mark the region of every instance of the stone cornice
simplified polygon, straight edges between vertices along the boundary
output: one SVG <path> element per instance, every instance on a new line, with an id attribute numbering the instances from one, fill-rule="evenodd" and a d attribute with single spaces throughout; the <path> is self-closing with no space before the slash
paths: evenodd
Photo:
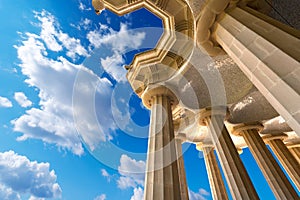
<path id="1" fill-rule="evenodd" d="M 194 39 L 194 22 L 193 15 L 189 6 L 186 1 L 182 0 L 104 0 L 105 8 L 113 12 L 118 15 L 123 15 L 134 11 L 141 8 L 145 8 L 162 20 L 164 31 L 157 44 L 156 47 L 151 50 L 138 54 L 136 54 L 131 64 L 125 67 L 128 71 L 127 78 L 134 91 L 140 96 L 149 84 L 160 82 L 168 79 L 185 63 L 186 59 L 192 51 L 192 48 L 182 42 L 181 38 L 177 41 L 178 33 L 189 38 L 193 41 Z M 156 76 L 154 72 L 162 72 L 164 76 Z M 170 67 L 170 70 L 166 69 Z"/>

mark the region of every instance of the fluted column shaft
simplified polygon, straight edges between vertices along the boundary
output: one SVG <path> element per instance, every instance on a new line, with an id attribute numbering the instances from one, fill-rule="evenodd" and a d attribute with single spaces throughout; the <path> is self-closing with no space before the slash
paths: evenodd
<path id="1" fill-rule="evenodd" d="M 233 133 L 236 135 L 241 135 L 244 139 L 248 146 L 252 154 L 255 159 L 273 192 L 277 199 L 284 199 L 288 200 L 295 199 L 299 199 L 298 195 L 276 161 L 269 150 L 267 148 L 264 142 L 258 133 L 258 129 L 263 127 L 258 125 L 240 125 L 235 127 Z"/>
<path id="2" fill-rule="evenodd" d="M 207 172 L 212 196 L 214 200 L 224 200 L 228 199 L 228 196 L 225 187 L 224 182 L 221 175 L 220 169 L 219 169 L 216 157 L 214 153 L 214 150 L 212 145 L 197 144 L 197 149 L 202 151 L 203 153 Z"/>
<path id="3" fill-rule="evenodd" d="M 290 151 L 299 164 L 300 164 L 300 147 L 298 147 L 288 146 L 289 151 Z"/>
<path id="4" fill-rule="evenodd" d="M 300 165 L 292 154 L 285 145 L 282 140 L 283 139 L 282 137 L 287 135 L 282 135 L 277 137 L 275 136 L 269 136 L 263 139 L 269 145 L 276 156 L 288 174 L 291 179 L 299 190 L 300 190 Z"/>
<path id="5" fill-rule="evenodd" d="M 142 97 L 145 105 L 151 108 L 151 114 L 149 136 L 148 147 L 147 170 L 146 174 L 144 200 L 181 200 L 181 189 L 179 179 L 178 161 L 176 155 L 176 150 L 172 116 L 171 103 L 175 103 L 176 99 L 172 92 L 163 86 L 160 86 L 147 91 Z"/>
<path id="6" fill-rule="evenodd" d="M 187 200 L 189 199 L 187 185 L 186 179 L 186 175 L 185 171 L 183 155 L 182 150 L 182 143 L 181 139 L 175 139 L 176 145 L 176 150 L 178 163 L 179 177 L 180 186 L 181 198 L 183 200 Z"/>
<path id="7" fill-rule="evenodd" d="M 241 160 L 234 144 L 224 124 L 224 114 L 219 115 L 216 111 L 214 116 L 210 117 L 211 112 L 209 110 L 205 110 L 200 113 L 200 124 L 204 124 L 207 125 L 210 136 L 214 145 L 227 182 L 233 199 L 248 199 L 250 200 L 259 199 L 257 194 L 246 170 Z"/>

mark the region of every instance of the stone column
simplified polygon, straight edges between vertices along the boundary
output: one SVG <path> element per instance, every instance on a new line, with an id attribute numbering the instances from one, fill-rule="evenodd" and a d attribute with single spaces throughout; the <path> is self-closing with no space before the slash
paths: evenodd
<path id="1" fill-rule="evenodd" d="M 214 148 L 212 144 L 207 144 L 199 143 L 195 146 L 198 150 L 203 152 L 204 159 L 205 161 L 206 169 L 208 176 L 211 191 L 213 199 L 216 200 L 224 200 L 228 199 L 228 196 L 225 187 L 217 161 L 216 157 L 214 153 Z"/>
<path id="2" fill-rule="evenodd" d="M 214 145 L 227 182 L 233 199 L 248 199 L 250 200 L 259 199 L 259 198 L 250 179 L 246 170 L 241 160 L 234 144 L 224 124 L 224 110 L 212 109 L 206 109 L 200 112 L 200 117 L 199 121 L 200 125 L 206 125 L 212 141 Z"/>
<path id="3" fill-rule="evenodd" d="M 283 139 L 287 137 L 287 135 L 285 134 L 279 134 L 281 135 L 275 134 L 277 135 L 268 135 L 264 137 L 263 138 L 266 144 L 268 144 L 284 168 L 287 173 L 298 189 L 299 191 L 300 189 L 300 165 L 295 158 L 288 149 L 283 142 Z"/>
<path id="4" fill-rule="evenodd" d="M 174 133 L 172 115 L 172 104 L 176 105 L 178 102 L 175 95 L 167 88 L 163 86 L 148 86 L 147 90 L 142 94 L 142 99 L 145 106 L 151 109 L 151 114 L 149 135 L 148 148 L 147 167 L 144 198 L 146 200 L 178 200 L 182 199 L 181 194 L 181 189 L 179 179 L 179 171 L 178 166 L 179 166 L 176 153 L 176 146 L 174 137 Z"/>
<path id="5" fill-rule="evenodd" d="M 252 82 L 255 86 L 264 96 L 295 132 L 300 136 L 300 81 L 299 77 L 300 71 L 300 41 L 299 37 L 300 31 L 284 26 L 275 25 L 274 21 L 266 16 L 259 16 L 252 10 L 248 8 L 241 9 L 237 7 L 227 11 L 215 24 L 215 29 L 213 34 L 216 40 Z"/>
<path id="6" fill-rule="evenodd" d="M 179 178 L 180 185 L 181 199 L 184 200 L 188 200 L 189 198 L 188 192 L 186 179 L 186 175 L 185 171 L 183 155 L 182 150 L 182 139 L 180 138 L 175 138 L 176 147 L 176 151 L 178 162 Z"/>
<path id="7" fill-rule="evenodd" d="M 287 147 L 292 154 L 300 165 L 300 144 L 287 144 Z"/>
<path id="8" fill-rule="evenodd" d="M 243 136 L 243 137 L 256 161 L 264 175 L 268 183 L 277 199 L 299 199 L 298 195 L 280 167 L 274 158 L 271 153 L 267 148 L 261 137 L 259 135 L 258 130 L 261 130 L 263 127 L 259 124 L 248 125 L 242 124 L 234 127 L 233 134 Z"/>

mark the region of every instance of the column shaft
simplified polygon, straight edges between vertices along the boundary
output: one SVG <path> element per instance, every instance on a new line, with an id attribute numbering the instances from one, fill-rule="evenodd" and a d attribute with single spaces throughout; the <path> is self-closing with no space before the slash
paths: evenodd
<path id="1" fill-rule="evenodd" d="M 259 135 L 257 129 L 253 128 L 254 129 L 243 130 L 239 131 L 237 128 L 236 132 L 239 132 L 244 138 L 252 154 L 264 175 L 268 183 L 277 199 L 287 199 L 285 200 L 293 199 L 297 199 L 299 198 L 296 192 L 276 161 L 269 150 L 267 148 L 261 137 Z"/>
<path id="2" fill-rule="evenodd" d="M 206 123 L 208 127 L 208 132 L 210 133 L 212 141 L 214 144 L 226 179 L 233 199 L 248 199 L 250 200 L 259 199 L 259 198 L 250 179 L 246 170 L 241 160 L 234 144 L 224 124 L 224 116 L 217 115 L 211 118 L 206 116 Z"/>
<path id="3" fill-rule="evenodd" d="M 225 188 L 224 184 L 219 167 L 218 166 L 217 160 L 212 147 L 202 147 L 205 163 L 209 181 L 210 186 L 212 194 L 213 199 L 216 200 L 224 200 L 228 199 L 227 193 Z"/>
<path id="4" fill-rule="evenodd" d="M 294 148 L 289 148 L 289 150 L 295 158 L 300 165 L 300 147 L 292 147 Z"/>
<path id="5" fill-rule="evenodd" d="M 281 139 L 271 139 L 267 141 L 268 146 L 269 145 L 276 156 L 286 171 L 291 179 L 299 190 L 300 190 L 300 165 L 285 145 Z"/>
<path id="6" fill-rule="evenodd" d="M 159 200 L 177 200 L 181 199 L 180 185 L 179 181 L 178 168 L 178 160 L 176 159 L 176 155 L 174 135 L 171 106 L 170 97 L 163 95 L 156 95 L 152 97 L 151 116 L 149 138 L 148 147 L 147 170 L 145 186 L 145 200 L 152 200 L 154 199 Z"/>
<path id="7" fill-rule="evenodd" d="M 187 186 L 186 177 L 185 169 L 184 165 L 184 161 L 182 151 L 182 143 L 180 139 L 177 139 L 175 140 L 176 144 L 176 150 L 178 162 L 179 178 L 180 185 L 181 199 L 183 200 L 187 200 L 189 199 Z"/>
<path id="8" fill-rule="evenodd" d="M 300 63 L 300 39 L 256 16 L 246 10 L 237 7 L 226 12 L 216 24 L 215 35 L 216 40 L 223 48 L 226 52 L 235 62 L 256 87 L 277 111 L 286 121 L 293 130 L 300 135 L 300 117 L 299 113 L 300 109 L 300 81 L 299 77 Z M 295 33 L 299 35 L 299 30 L 294 30 Z M 288 66 L 283 68 L 282 66 Z"/>

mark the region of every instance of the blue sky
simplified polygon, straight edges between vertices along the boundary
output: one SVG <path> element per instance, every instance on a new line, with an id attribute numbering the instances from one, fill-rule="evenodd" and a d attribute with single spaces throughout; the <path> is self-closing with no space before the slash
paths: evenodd
<path id="1" fill-rule="evenodd" d="M 0 5 L 1 21 L 0 54 L 0 199 L 62 199 L 69 200 L 140 199 L 143 193 L 144 175 L 149 117 L 149 111 L 145 109 L 126 81 L 124 64 L 129 64 L 134 54 L 154 46 L 161 33 L 161 22 L 143 9 L 119 18 L 107 10 L 99 16 L 95 16 L 89 0 L 45 0 L 41 1 L 1 0 Z M 191 200 L 211 199 L 208 181 L 202 154 L 195 150 L 194 145 L 190 145 L 184 155 L 187 178 Z M 266 199 L 275 199 L 247 149 L 241 156 L 260 196 Z M 157 27 L 151 29 L 144 27 Z"/>

